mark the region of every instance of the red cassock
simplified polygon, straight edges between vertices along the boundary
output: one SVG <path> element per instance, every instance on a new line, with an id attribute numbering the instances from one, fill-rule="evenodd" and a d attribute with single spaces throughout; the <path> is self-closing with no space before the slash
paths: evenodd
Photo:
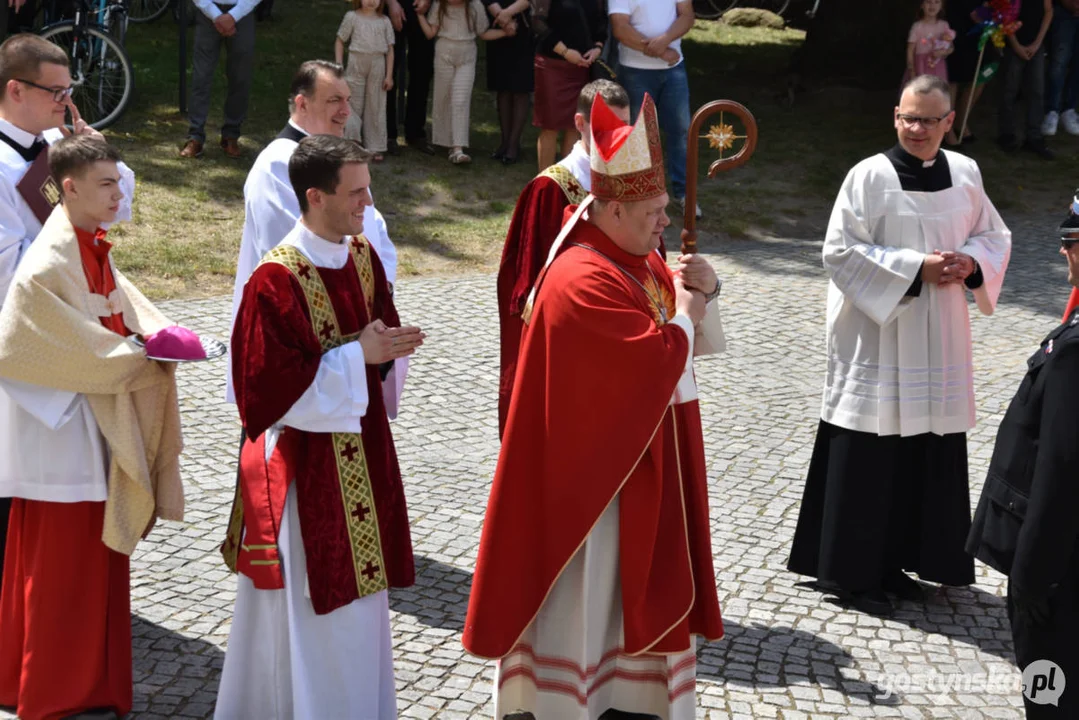
<path id="1" fill-rule="evenodd" d="M 568 171 L 563 169 L 560 173 L 543 172 L 527 184 L 517 202 L 507 235 L 497 278 L 497 287 L 500 330 L 499 435 L 503 434 L 516 370 L 521 338 L 524 327 L 521 315 L 530 292 L 546 261 L 550 248 L 561 230 L 565 208 L 583 199 L 587 193 Z"/>
<path id="2" fill-rule="evenodd" d="M 620 565 L 626 653 L 687 651 L 692 633 L 713 639 L 723 636 L 712 561 L 705 465 L 698 402 L 670 403 L 684 369 L 690 342 L 681 328 L 665 324 L 640 283 L 674 316 L 672 274 L 657 252 L 643 258 L 625 253 L 591 223 L 580 222 L 571 232 L 558 259 L 546 271 L 525 333 L 502 447 L 487 510 L 463 637 L 464 647 L 477 656 L 496 659 L 508 653 L 535 617 L 551 588 L 616 494 L 620 501 Z M 612 260 L 634 276 L 634 283 Z"/>
<path id="3" fill-rule="evenodd" d="M 108 548 L 102 541 L 105 502 L 58 503 L 13 498 L 0 599 L 0 705 L 14 707 L 22 720 L 56 719 L 93 708 L 112 708 L 122 717 L 131 710 L 133 695 L 129 557 Z M 104 230 L 92 233 L 76 229 L 83 268 L 90 292 L 107 296 L 116 288 Z M 105 327 L 128 336 L 121 313 L 99 319 Z"/>
<path id="4" fill-rule="evenodd" d="M 1079 305 L 1079 288 L 1073 288 L 1070 295 L 1063 317 L 1063 321 L 1066 322 L 1070 317 L 1073 312 Z"/>
<path id="5" fill-rule="evenodd" d="M 302 287 L 291 271 L 282 265 L 264 262 L 255 270 L 245 288 L 232 339 L 232 358 L 238 407 L 246 434 L 241 465 L 245 537 L 238 561 L 239 568 L 260 590 L 284 587 L 275 545 L 289 482 L 295 481 L 302 538 L 306 556 L 311 600 L 316 614 L 326 614 L 360 597 L 357 562 L 350 534 L 350 507 L 345 507 L 332 433 L 317 433 L 285 428 L 268 464 L 263 462 L 264 433 L 288 411 L 314 381 L 323 352 Z M 368 406 L 362 421 L 362 441 L 377 522 L 381 559 L 374 562 L 390 587 L 404 587 L 414 583 L 414 566 L 405 498 L 396 453 L 383 398 L 379 367 L 367 365 Z M 356 336 L 369 322 L 380 318 L 388 327 L 401 325 L 380 262 L 371 252 L 374 291 L 371 317 L 352 256 L 342 269 L 317 268 L 343 336 Z"/>

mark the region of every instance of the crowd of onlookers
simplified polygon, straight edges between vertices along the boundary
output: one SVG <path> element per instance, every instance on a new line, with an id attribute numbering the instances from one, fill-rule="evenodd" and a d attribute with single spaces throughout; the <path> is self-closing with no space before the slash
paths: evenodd
<path id="1" fill-rule="evenodd" d="M 487 41 L 487 89 L 495 94 L 501 139 L 491 158 L 508 166 L 519 161 L 523 131 L 529 119 L 539 130 L 537 149 L 539 171 L 568 154 L 579 137 L 573 120 L 579 93 L 590 80 L 604 78 L 619 81 L 627 90 L 636 111 L 647 91 L 656 102 L 661 130 L 666 134 L 672 199 L 684 207 L 687 135 L 690 122 L 689 87 L 680 40 L 695 23 L 691 0 L 353 0 L 332 41 L 336 61 L 346 67 L 352 110 L 346 133 L 374 153 L 375 163 L 400 152 L 399 129 L 404 126 L 403 144 L 431 156 L 444 147 L 452 164 L 463 165 L 473 162 L 469 153 L 470 106 L 476 71 L 477 40 Z M 203 153 L 211 79 L 222 46 L 226 52 L 228 92 L 220 147 L 230 156 L 240 155 L 237 143 L 250 89 L 253 9 L 260 0 L 239 0 L 234 3 L 197 0 L 200 15 L 196 28 L 193 64 L 191 127 L 181 155 L 195 158 Z M 433 84 L 432 136 L 426 134 L 427 100 Z"/>
<path id="2" fill-rule="evenodd" d="M 1061 127 L 1070 135 L 1079 135 L 1079 114 L 1075 111 L 1079 98 L 1079 0 L 1025 0 L 1018 5 L 1017 29 L 1006 34 L 1003 48 L 996 48 L 992 42 L 986 43 L 984 52 L 980 49 L 979 41 L 987 3 L 980 0 L 923 0 L 908 37 L 907 52 L 907 74 L 935 74 L 949 81 L 957 118 L 946 139 L 946 146 L 955 147 L 973 142 L 975 138 L 967 122 L 970 108 L 977 102 L 987 82 L 998 75 L 997 143 L 1005 151 L 1026 150 L 1046 159 L 1053 159 L 1054 153 L 1048 146 L 1045 138 L 1056 134 Z M 1021 109 L 1023 120 L 1021 129 L 1016 121 Z"/>

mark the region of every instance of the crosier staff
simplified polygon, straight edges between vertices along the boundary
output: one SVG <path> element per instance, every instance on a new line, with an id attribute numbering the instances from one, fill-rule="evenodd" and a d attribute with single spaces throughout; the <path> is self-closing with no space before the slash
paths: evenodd
<path id="1" fill-rule="evenodd" d="M 731 100 L 718 100 L 709 103 L 700 108 L 692 119 L 688 134 L 686 191 L 683 229 L 681 235 L 681 254 L 692 254 L 697 252 L 696 210 L 699 157 L 699 139 L 707 139 L 711 148 L 719 151 L 720 157 L 709 166 L 708 177 L 713 178 L 720 172 L 730 171 L 745 164 L 755 151 L 758 137 L 758 128 L 754 115 L 744 106 Z M 720 114 L 718 125 L 711 126 L 707 134 L 699 135 L 705 120 L 716 113 Z M 725 114 L 732 114 L 744 127 L 744 134 L 737 135 L 733 125 L 725 123 Z M 733 148 L 736 141 L 743 141 L 741 148 L 734 155 L 726 156 L 725 153 Z"/>

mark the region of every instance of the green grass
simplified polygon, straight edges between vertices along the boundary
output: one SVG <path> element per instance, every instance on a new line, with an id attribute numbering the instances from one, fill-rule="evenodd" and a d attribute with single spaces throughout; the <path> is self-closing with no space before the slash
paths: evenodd
<path id="1" fill-rule="evenodd" d="M 274 21 L 259 23 L 256 73 L 240 161 L 226 159 L 216 145 L 224 93 L 223 62 L 214 89 L 206 155 L 196 161 L 177 157 L 188 126 L 177 110 L 177 27 L 169 15 L 150 25 L 131 25 L 127 46 L 136 70 L 136 95 L 124 118 L 106 133 L 122 148 L 138 179 L 134 221 L 115 230 L 117 263 L 154 297 L 188 297 L 227 293 L 231 288 L 243 217 L 242 183 L 257 153 L 285 123 L 287 85 L 294 70 L 302 60 L 332 56 L 333 34 L 347 5 L 336 0 L 311 0 L 302 4 L 283 2 L 274 7 Z M 713 180 L 701 177 L 699 197 L 707 217 L 698 224 L 704 246 L 718 248 L 726 240 L 762 234 L 804 239 L 819 237 L 839 185 L 851 164 L 896 142 L 891 120 L 894 94 L 812 86 L 789 99 L 787 78 L 804 35 L 801 31 L 730 27 L 716 22 L 699 22 L 684 42 L 694 108 L 719 97 L 738 100 L 754 111 L 761 132 L 757 153 L 747 166 Z M 534 128 L 526 130 L 522 163 L 506 168 L 486 158 L 499 141 L 493 94 L 487 92 L 482 43 L 472 108 L 471 166 L 451 166 L 443 156 L 428 157 L 408 150 L 372 169 L 374 194 L 399 250 L 401 274 L 456 273 L 496 267 L 508 221 L 519 191 L 535 173 Z M 995 99 L 992 86 L 973 114 L 972 126 L 982 139 L 973 149 L 996 205 L 1012 213 L 1047 212 L 1055 218 L 1075 184 L 1071 168 L 1079 152 L 1078 140 L 1064 135 L 1050 141 L 1061 157 L 1053 164 L 1025 155 L 1006 155 L 995 148 Z M 702 142 L 702 167 L 713 157 Z"/>

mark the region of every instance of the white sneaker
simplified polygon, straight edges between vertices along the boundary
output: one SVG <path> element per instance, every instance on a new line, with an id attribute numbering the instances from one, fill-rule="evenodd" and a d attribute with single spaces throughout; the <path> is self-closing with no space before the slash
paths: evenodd
<path id="1" fill-rule="evenodd" d="M 1042 134 L 1046 136 L 1052 136 L 1056 135 L 1060 118 L 1059 114 L 1055 111 L 1048 111 L 1045 116 L 1041 128 Z M 1068 116 L 1066 112 L 1064 116 Z"/>
<path id="2" fill-rule="evenodd" d="M 1062 114 L 1061 121 L 1066 132 L 1071 135 L 1079 135 L 1079 116 L 1074 109 L 1069 109 Z"/>
<path id="3" fill-rule="evenodd" d="M 679 206 L 682 211 L 683 217 L 685 212 L 685 206 L 686 200 L 684 196 L 678 198 L 674 198 L 674 202 Z M 699 220 L 703 218 L 703 213 L 698 202 L 695 207 L 695 218 Z"/>

